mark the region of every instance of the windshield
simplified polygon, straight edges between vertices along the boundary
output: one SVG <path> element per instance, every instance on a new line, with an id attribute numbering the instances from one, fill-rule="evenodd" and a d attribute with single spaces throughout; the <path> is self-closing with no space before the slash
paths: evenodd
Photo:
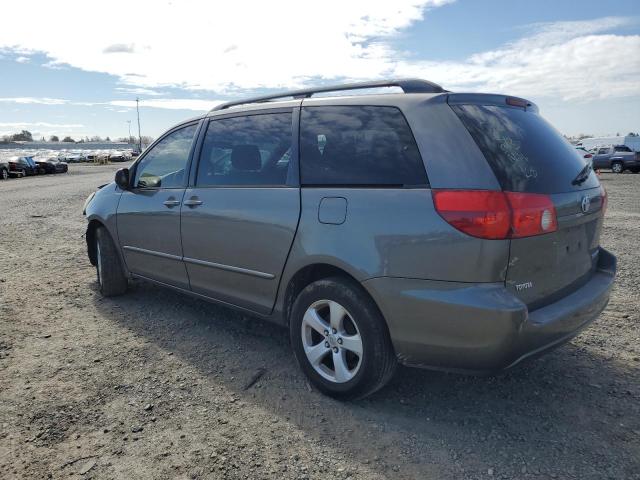
<path id="1" fill-rule="evenodd" d="M 582 155 L 547 122 L 535 112 L 506 106 L 472 105 L 452 105 L 451 107 L 461 120 L 481 150 L 494 172 L 504 191 L 540 193 L 558 193 L 596 187 L 599 183 L 596 174 L 591 171 L 578 182 L 574 180 L 582 173 L 586 174 L 585 161 Z"/>

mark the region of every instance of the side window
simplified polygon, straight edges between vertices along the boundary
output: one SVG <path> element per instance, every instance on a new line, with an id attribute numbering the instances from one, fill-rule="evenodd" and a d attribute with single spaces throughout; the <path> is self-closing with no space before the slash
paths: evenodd
<path id="1" fill-rule="evenodd" d="M 292 140 L 292 113 L 272 113 L 228 118 L 210 121 L 204 141 L 199 163 L 196 182 L 196 186 L 235 185 L 285 185 L 291 152 Z"/>
<path id="2" fill-rule="evenodd" d="M 301 117 L 301 184 L 312 185 L 361 185 L 402 186 L 423 185 L 427 184 L 425 169 L 413 135 L 402 113 L 396 107 L 376 106 L 329 106 L 325 107 L 303 107 Z"/>
<path id="3" fill-rule="evenodd" d="M 608 152 L 608 148 L 601 148 L 598 150 L 598 154 L 607 154 Z"/>
<path id="4" fill-rule="evenodd" d="M 134 186 L 140 188 L 160 187 L 165 188 L 183 188 L 186 177 L 186 170 L 189 154 L 197 125 L 190 125 L 169 134 L 154 146 L 144 157 L 136 167 Z"/>

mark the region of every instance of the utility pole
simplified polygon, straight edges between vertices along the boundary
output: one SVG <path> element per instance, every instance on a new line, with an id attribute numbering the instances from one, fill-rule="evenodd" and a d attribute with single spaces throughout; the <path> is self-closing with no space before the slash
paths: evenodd
<path id="1" fill-rule="evenodd" d="M 142 150 L 142 144 L 141 137 L 140 124 L 139 105 L 139 98 L 136 98 L 136 102 L 137 118 L 138 126 L 139 146 L 139 151 L 141 154 Z"/>
<path id="2" fill-rule="evenodd" d="M 132 143 L 131 132 L 131 120 L 127 120 L 128 126 L 128 133 L 129 131 L 128 139 L 127 143 L 130 144 Z"/>

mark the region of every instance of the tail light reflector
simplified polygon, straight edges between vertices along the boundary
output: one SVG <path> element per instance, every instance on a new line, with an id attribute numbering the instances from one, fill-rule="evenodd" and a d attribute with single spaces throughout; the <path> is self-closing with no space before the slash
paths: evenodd
<path id="1" fill-rule="evenodd" d="M 538 194 L 492 191 L 470 190 L 434 190 L 433 195 L 435 208 L 443 219 L 457 229 L 471 236 L 487 239 L 498 239 L 519 238 L 545 234 L 557 230 L 557 217 L 555 208 L 550 197 L 546 195 Z"/>

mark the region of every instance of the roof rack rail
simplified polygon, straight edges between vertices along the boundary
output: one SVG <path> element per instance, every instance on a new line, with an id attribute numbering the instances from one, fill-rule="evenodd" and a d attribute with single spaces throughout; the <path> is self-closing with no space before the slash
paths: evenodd
<path id="1" fill-rule="evenodd" d="M 342 84 L 288 91 L 277 94 L 256 97 L 223 103 L 215 107 L 210 111 L 216 111 L 239 105 L 254 103 L 260 103 L 287 97 L 300 98 L 308 98 L 317 93 L 386 87 L 400 87 L 404 93 L 441 93 L 448 92 L 439 85 L 429 81 L 420 79 L 408 78 L 410 79 L 399 79 L 359 82 L 353 83 Z"/>

